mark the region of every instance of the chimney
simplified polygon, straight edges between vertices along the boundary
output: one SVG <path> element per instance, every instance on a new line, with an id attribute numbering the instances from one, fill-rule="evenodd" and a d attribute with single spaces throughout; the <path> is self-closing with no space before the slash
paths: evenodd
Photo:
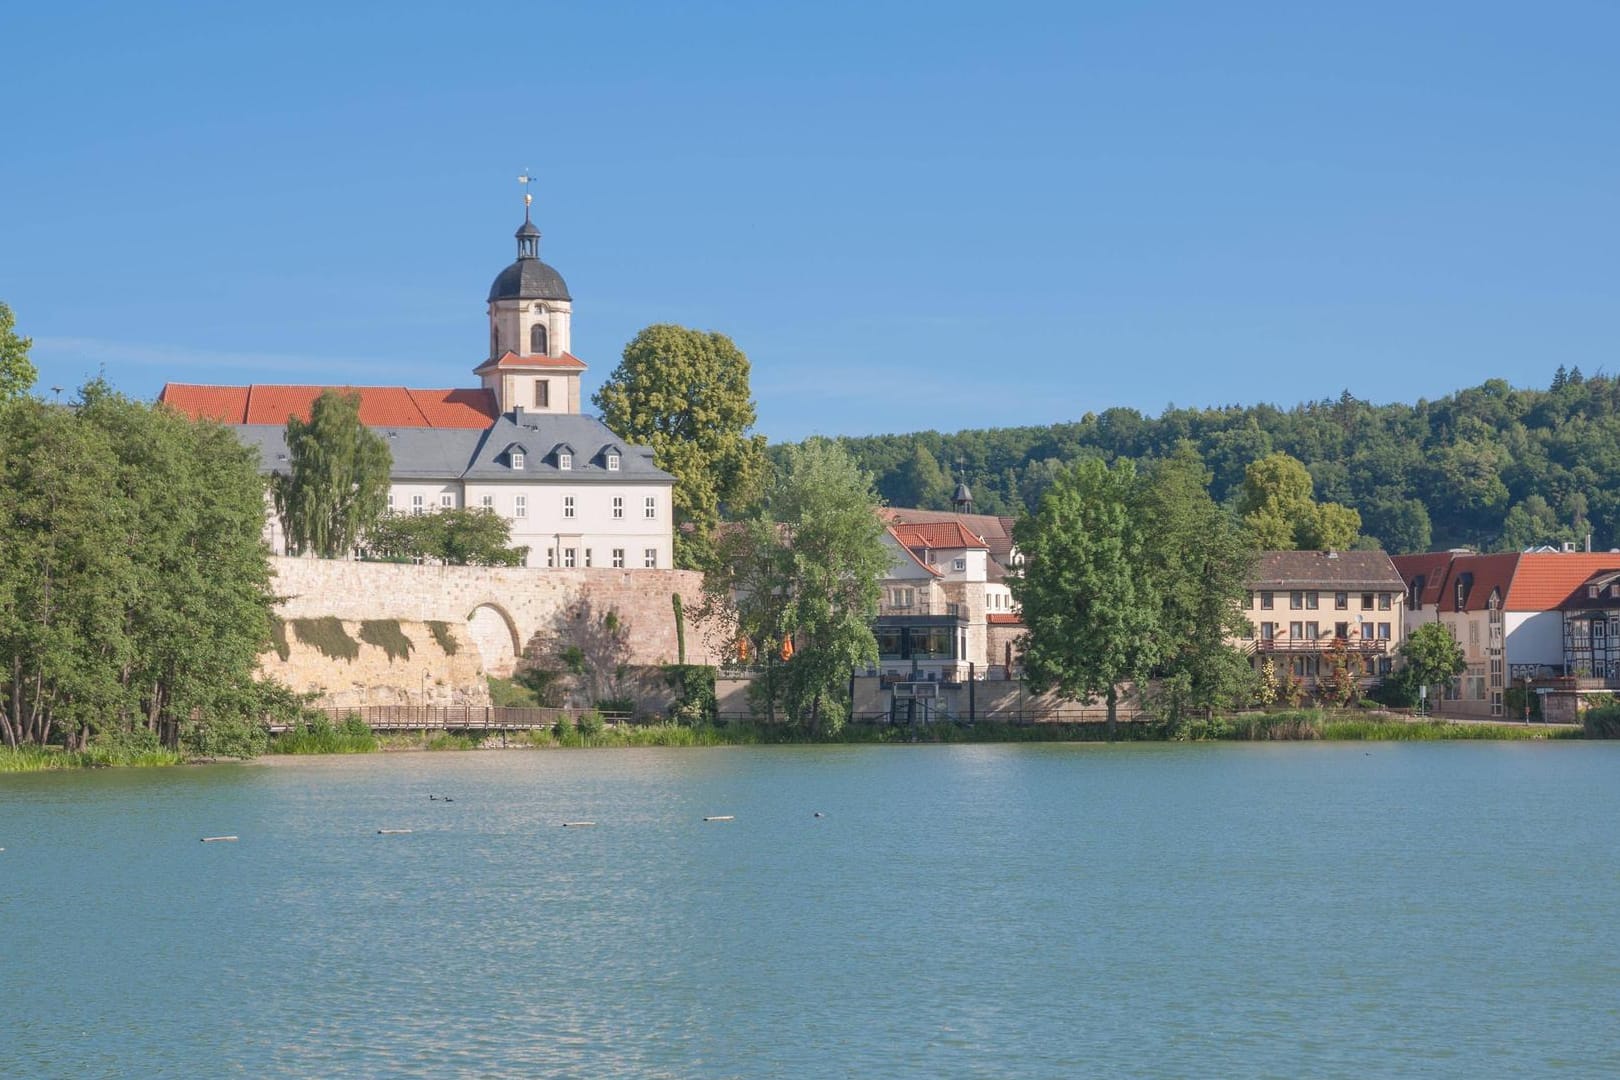
<path id="1" fill-rule="evenodd" d="M 1584 549 L 1586 553 L 1592 553 L 1592 534 L 1589 530 L 1585 537 Z"/>
<path id="2" fill-rule="evenodd" d="M 512 411 L 512 415 L 514 424 L 521 425 L 523 419 L 524 411 L 523 407 L 519 404 L 514 404 Z"/>

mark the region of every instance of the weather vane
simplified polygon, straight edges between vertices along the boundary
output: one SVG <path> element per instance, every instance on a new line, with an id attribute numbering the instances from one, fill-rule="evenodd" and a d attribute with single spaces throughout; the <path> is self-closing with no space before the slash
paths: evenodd
<path id="1" fill-rule="evenodd" d="M 524 202 L 526 209 L 530 207 L 532 203 L 532 196 L 530 188 L 535 179 L 531 170 L 525 169 L 523 173 L 517 178 L 519 183 L 523 185 L 524 189 Z"/>

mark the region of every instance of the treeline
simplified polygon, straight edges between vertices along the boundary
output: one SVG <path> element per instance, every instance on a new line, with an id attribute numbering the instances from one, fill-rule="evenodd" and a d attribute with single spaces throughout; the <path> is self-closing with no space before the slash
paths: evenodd
<path id="1" fill-rule="evenodd" d="M 1061 471 L 1080 458 L 1147 461 L 1169 457 L 1183 442 L 1192 444 L 1212 476 L 1211 495 L 1231 507 L 1241 496 L 1248 464 L 1280 450 L 1306 463 L 1318 501 L 1342 504 L 1360 512 L 1362 536 L 1396 553 L 1470 544 L 1485 550 L 1515 550 L 1539 543 L 1581 542 L 1590 530 L 1597 547 L 1620 546 L 1620 379 L 1559 369 L 1547 390 L 1518 389 L 1494 379 L 1431 403 L 1374 405 L 1348 394 L 1283 409 L 1268 405 L 1197 409 L 1169 408 L 1156 418 L 1125 407 L 1087 414 L 1076 422 L 1042 426 L 860 437 L 842 440 L 862 467 L 874 473 L 880 495 L 891 505 L 947 509 L 960 460 L 979 512 L 1016 516 L 1033 509 Z"/>
<path id="2" fill-rule="evenodd" d="M 263 715 L 298 707 L 288 690 L 256 680 L 256 658 L 270 638 L 270 573 L 262 537 L 265 489 L 253 453 L 220 424 L 192 422 L 168 410 L 127 399 L 98 381 L 87 386 L 71 407 L 22 396 L 0 401 L 0 736 L 8 746 L 57 744 L 78 751 L 95 742 L 127 746 L 163 745 L 195 754 L 252 754 L 264 745 Z"/>

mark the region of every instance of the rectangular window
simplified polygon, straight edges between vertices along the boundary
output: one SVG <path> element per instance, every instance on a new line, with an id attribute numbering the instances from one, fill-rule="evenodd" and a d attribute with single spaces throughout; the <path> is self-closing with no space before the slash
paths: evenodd
<path id="1" fill-rule="evenodd" d="M 522 470 L 525 466 L 525 456 L 523 452 L 515 450 L 509 453 L 509 463 L 511 468 L 515 470 Z"/>
<path id="2" fill-rule="evenodd" d="M 1378 639 L 1387 641 L 1391 639 L 1391 623 L 1385 622 L 1378 623 Z"/>
<path id="3" fill-rule="evenodd" d="M 953 571 L 961 572 L 966 570 L 967 560 L 964 558 L 957 558 L 953 560 Z"/>
<path id="4" fill-rule="evenodd" d="M 960 612 L 960 606 L 956 603 L 947 603 L 947 616 L 959 616 Z"/>
<path id="5" fill-rule="evenodd" d="M 1374 594 L 1371 592 L 1364 592 L 1361 596 L 1361 610 L 1373 610 L 1374 606 Z"/>
<path id="6" fill-rule="evenodd" d="M 549 408 L 549 380 L 538 380 L 535 384 L 535 406 L 538 408 Z"/>
<path id="7" fill-rule="evenodd" d="M 609 453 L 606 457 L 606 466 L 608 471 L 619 471 L 621 460 L 620 455 L 616 453 Z"/>
<path id="8" fill-rule="evenodd" d="M 494 507 L 494 499 L 493 495 L 482 495 L 480 502 L 481 508 L 487 511 L 493 511 Z"/>
<path id="9" fill-rule="evenodd" d="M 563 518 L 575 518 L 575 496 L 565 496 L 563 500 Z"/>
<path id="10" fill-rule="evenodd" d="M 592 549 L 584 549 L 583 567 L 590 568 L 592 565 Z"/>
<path id="11" fill-rule="evenodd" d="M 576 565 L 576 556 L 577 552 L 575 548 L 570 547 L 563 550 L 563 564 L 564 568 L 574 568 Z"/>
<path id="12" fill-rule="evenodd" d="M 1349 635 L 1349 622 L 1339 622 L 1335 624 L 1334 636 L 1339 639 L 1348 639 Z"/>
<path id="13" fill-rule="evenodd" d="M 524 495 L 516 495 L 514 498 L 513 514 L 515 518 L 522 519 L 527 517 L 527 497 Z"/>
<path id="14" fill-rule="evenodd" d="M 1304 639 L 1304 622 L 1295 621 L 1290 623 L 1289 637 L 1296 640 Z"/>
<path id="15" fill-rule="evenodd" d="M 657 568 L 657 548 L 648 548 L 644 550 L 644 568 Z"/>
<path id="16" fill-rule="evenodd" d="M 1260 593 L 1260 606 L 1262 610 L 1272 610 L 1274 607 L 1274 592 L 1269 590 L 1262 590 Z"/>
<path id="17" fill-rule="evenodd" d="M 1335 595 L 1334 605 L 1336 610 L 1348 610 L 1349 606 L 1349 596 L 1348 592 L 1342 591 L 1337 591 Z"/>
<path id="18" fill-rule="evenodd" d="M 1260 625 L 1260 638 L 1264 641 L 1271 641 L 1275 639 L 1277 623 L 1271 622 L 1262 622 Z"/>
<path id="19" fill-rule="evenodd" d="M 613 568 L 624 568 L 625 562 L 625 549 L 619 548 L 615 548 L 611 550 L 611 564 Z"/>
<path id="20" fill-rule="evenodd" d="M 622 519 L 624 515 L 624 501 L 622 496 L 614 496 L 612 500 L 612 517 L 616 519 Z"/>
<path id="21" fill-rule="evenodd" d="M 556 548 L 548 548 L 546 555 L 546 566 L 549 568 L 555 568 Z"/>
<path id="22" fill-rule="evenodd" d="M 571 470 L 572 462 L 572 457 L 571 453 L 561 451 L 558 455 L 558 468 L 561 470 Z"/>
<path id="23" fill-rule="evenodd" d="M 1319 625 L 1316 621 L 1305 622 L 1306 640 L 1316 640 L 1319 635 Z"/>
<path id="24" fill-rule="evenodd" d="M 389 492 L 387 496 L 387 510 L 391 513 L 395 511 L 395 496 L 393 492 Z"/>
<path id="25" fill-rule="evenodd" d="M 645 497 L 644 506 L 644 516 L 647 520 L 656 518 L 656 497 L 650 495 Z"/>
<path id="26" fill-rule="evenodd" d="M 422 515 L 424 512 L 424 496 L 419 494 L 412 496 L 412 515 Z"/>
<path id="27" fill-rule="evenodd" d="M 1391 592 L 1382 592 L 1378 594 L 1378 610 L 1385 611 L 1391 610 L 1392 596 Z"/>
<path id="28" fill-rule="evenodd" d="M 454 508 L 455 504 L 455 497 L 453 493 L 449 492 L 442 492 L 440 498 L 440 507 L 447 509 Z"/>
<path id="29" fill-rule="evenodd" d="M 1305 605 L 1308 610 L 1317 610 L 1319 607 L 1319 591 L 1312 590 L 1305 593 Z"/>
<path id="30" fill-rule="evenodd" d="M 1290 592 L 1290 610 L 1301 610 L 1304 606 L 1304 591 L 1295 590 Z"/>

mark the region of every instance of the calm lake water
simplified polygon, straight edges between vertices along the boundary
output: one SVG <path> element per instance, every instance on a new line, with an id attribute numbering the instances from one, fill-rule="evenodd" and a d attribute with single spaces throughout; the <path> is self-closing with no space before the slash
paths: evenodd
<path id="1" fill-rule="evenodd" d="M 1620 745 L 1547 744 L 862 747 L 407 754 L 252 765 L 0 777 L 0 1077 L 408 1076 L 575 1077 L 1620 1076 Z"/>

